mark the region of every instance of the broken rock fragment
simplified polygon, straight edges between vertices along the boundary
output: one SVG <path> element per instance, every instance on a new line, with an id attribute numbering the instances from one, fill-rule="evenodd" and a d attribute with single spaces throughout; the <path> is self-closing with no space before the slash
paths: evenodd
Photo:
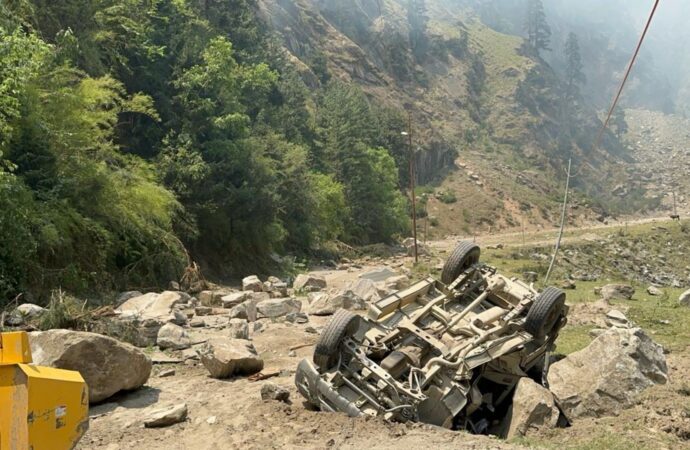
<path id="1" fill-rule="evenodd" d="M 550 391 L 529 378 L 523 376 L 517 384 L 513 397 L 513 401 L 503 421 L 501 435 L 508 439 L 526 435 L 532 430 L 543 428 L 554 428 L 557 424 L 560 412 L 555 404 L 554 396 Z"/>
<path id="2" fill-rule="evenodd" d="M 182 350 L 191 347 L 191 340 L 185 329 L 172 323 L 167 323 L 159 330 L 156 343 L 160 349 L 165 350 L 163 349 Z"/>
<path id="3" fill-rule="evenodd" d="M 155 410 L 148 414 L 144 421 L 144 424 L 146 428 L 166 427 L 186 420 L 188 412 L 187 405 L 184 403 L 183 403 Z"/>
<path id="4" fill-rule="evenodd" d="M 261 397 L 263 401 L 270 400 L 274 400 L 284 402 L 288 402 L 289 400 L 290 392 L 286 389 L 271 382 L 267 382 L 262 385 L 261 390 Z"/>
<path id="5" fill-rule="evenodd" d="M 255 275 L 245 277 L 242 281 L 242 291 L 252 291 L 259 292 L 263 291 L 263 284 L 259 278 Z"/>
<path id="6" fill-rule="evenodd" d="M 264 365 L 263 361 L 259 356 L 251 341 L 242 339 L 210 338 L 197 352 L 202 363 L 213 378 L 225 378 L 236 375 L 249 375 L 261 371 Z"/>
<path id="7" fill-rule="evenodd" d="M 293 284 L 293 288 L 296 290 L 309 291 L 309 292 L 318 291 L 326 288 L 327 284 L 325 278 L 321 276 L 313 274 L 299 274 L 296 278 Z"/>

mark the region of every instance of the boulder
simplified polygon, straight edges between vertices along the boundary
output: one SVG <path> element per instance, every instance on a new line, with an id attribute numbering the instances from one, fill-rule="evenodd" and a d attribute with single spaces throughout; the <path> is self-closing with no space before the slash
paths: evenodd
<path id="1" fill-rule="evenodd" d="M 628 318 L 620 311 L 614 309 L 607 312 L 605 316 L 605 321 L 606 325 L 610 327 L 627 328 L 631 326 L 632 324 Z"/>
<path id="2" fill-rule="evenodd" d="M 690 307 L 690 290 L 688 290 L 684 292 L 679 296 L 679 304 L 683 306 L 687 306 Z"/>
<path id="3" fill-rule="evenodd" d="M 224 308 L 231 308 L 243 302 L 247 299 L 248 292 L 243 291 L 224 295 L 221 299 L 221 303 Z"/>
<path id="4" fill-rule="evenodd" d="M 263 291 L 263 284 L 260 280 L 256 275 L 246 276 L 242 281 L 242 291 L 250 291 L 259 292 Z"/>
<path id="5" fill-rule="evenodd" d="M 152 411 L 148 414 L 144 420 L 144 426 L 147 428 L 153 428 L 169 426 L 186 420 L 188 413 L 187 405 L 184 403 L 174 405 Z"/>
<path id="6" fill-rule="evenodd" d="M 127 291 L 119 294 L 115 300 L 115 304 L 118 306 L 122 304 L 128 300 L 132 298 L 142 296 L 143 294 L 139 291 Z"/>
<path id="7" fill-rule="evenodd" d="M 263 401 L 270 400 L 274 400 L 284 402 L 288 402 L 289 400 L 290 392 L 286 389 L 271 382 L 267 382 L 262 385 L 261 390 L 261 397 Z"/>
<path id="8" fill-rule="evenodd" d="M 232 308 L 228 314 L 229 318 L 238 318 L 247 320 L 250 322 L 256 321 L 257 317 L 257 312 L 256 305 L 252 300 L 248 300 Z"/>
<path id="9" fill-rule="evenodd" d="M 150 293 L 131 298 L 119 306 L 115 311 L 122 318 L 136 318 L 142 321 L 149 319 L 158 319 L 166 322 L 171 319 L 174 307 L 179 304 L 184 304 L 188 302 L 190 298 L 188 295 L 182 292 L 170 291 L 166 291 L 162 293 Z"/>
<path id="10" fill-rule="evenodd" d="M 229 334 L 230 338 L 236 339 L 240 339 L 249 340 L 249 329 L 247 319 L 234 318 L 229 320 L 228 325 Z"/>
<path id="11" fill-rule="evenodd" d="M 285 317 L 286 322 L 301 324 L 308 323 L 309 319 L 307 314 L 303 312 L 294 312 L 292 313 L 288 313 Z"/>
<path id="12" fill-rule="evenodd" d="M 300 311 L 302 305 L 300 300 L 293 298 L 280 298 L 278 299 L 271 299 L 262 301 L 256 304 L 256 309 L 258 314 L 258 318 L 266 317 L 271 318 L 281 317 L 291 313 Z"/>
<path id="13" fill-rule="evenodd" d="M 26 303 L 18 306 L 5 318 L 5 323 L 10 326 L 20 326 L 25 324 L 29 320 L 37 318 L 45 312 L 46 310 L 40 306 L 30 303 Z"/>
<path id="14" fill-rule="evenodd" d="M 557 424 L 560 412 L 555 403 L 554 395 L 548 390 L 528 377 L 522 377 L 517 385 L 513 395 L 513 400 L 503 421 L 500 433 L 503 438 L 510 439 L 520 436 L 524 436 L 532 430 L 543 428 L 554 428 Z"/>
<path id="15" fill-rule="evenodd" d="M 384 282 L 384 286 L 388 289 L 393 290 L 400 290 L 409 287 L 410 281 L 408 276 L 404 275 L 398 275 L 386 279 Z"/>
<path id="16" fill-rule="evenodd" d="M 361 310 L 367 307 L 365 302 L 351 291 L 346 291 L 335 295 L 324 292 L 311 293 L 308 298 L 310 303 L 307 307 L 307 312 L 312 315 L 322 316 L 334 314 L 337 309 L 341 308 L 351 310 L 356 309 Z"/>
<path id="17" fill-rule="evenodd" d="M 527 271 L 523 273 L 523 279 L 527 282 L 536 282 L 538 279 L 538 274 L 535 272 L 531 271 Z"/>
<path id="18" fill-rule="evenodd" d="M 326 288 L 327 284 L 325 278 L 321 276 L 313 274 L 299 274 L 296 278 L 293 284 L 293 288 L 296 290 L 301 290 L 311 292 L 318 291 Z"/>
<path id="19" fill-rule="evenodd" d="M 561 283 L 561 288 L 567 290 L 573 290 L 577 288 L 576 284 L 571 280 L 567 279 Z"/>
<path id="20" fill-rule="evenodd" d="M 608 301 L 613 299 L 624 300 L 630 300 L 634 294 L 635 290 L 632 286 L 624 284 L 607 284 L 601 288 L 601 294 L 604 300 Z"/>
<path id="21" fill-rule="evenodd" d="M 596 417 L 618 413 L 622 409 L 632 406 L 640 392 L 652 385 L 666 383 L 668 371 L 662 347 L 655 343 L 641 328 L 623 328 L 613 327 L 600 334 L 589 346 L 551 365 L 548 375 L 549 386 L 565 416 L 571 421 L 584 416 L 592 416 Z"/>
<path id="22" fill-rule="evenodd" d="M 134 332 L 131 340 L 137 345 L 143 347 L 155 345 L 158 332 L 163 325 L 168 322 L 179 322 L 175 315 L 176 306 L 188 303 L 191 299 L 189 295 L 182 292 L 166 291 L 160 294 L 154 292 L 131 298 L 119 306 L 115 311 L 121 320 L 132 322 Z"/>
<path id="23" fill-rule="evenodd" d="M 195 317 L 189 322 L 189 326 L 192 328 L 202 328 L 206 326 L 206 324 L 205 320 L 199 317 Z"/>
<path id="24" fill-rule="evenodd" d="M 148 356 L 134 346 L 94 333 L 66 330 L 49 330 L 49 331 L 30 333 L 30 342 L 34 364 L 79 371 L 87 383 L 89 390 L 89 398 L 92 403 L 100 402 L 120 391 L 135 389 L 145 384 L 151 372 L 152 364 Z"/>
<path id="25" fill-rule="evenodd" d="M 172 323 L 167 323 L 161 327 L 158 333 L 156 343 L 160 349 L 165 350 L 163 349 L 182 350 L 191 347 L 191 339 L 185 329 Z"/>
<path id="26" fill-rule="evenodd" d="M 213 311 L 213 308 L 209 306 L 198 306 L 194 308 L 194 314 L 197 316 L 205 316 L 212 315 Z"/>
<path id="27" fill-rule="evenodd" d="M 249 300 L 256 304 L 257 303 L 262 301 L 271 299 L 271 297 L 270 293 L 266 292 L 249 292 L 247 295 L 247 300 Z"/>
<path id="28" fill-rule="evenodd" d="M 231 291 L 227 289 L 217 289 L 215 290 L 205 290 L 200 292 L 197 296 L 200 304 L 204 306 L 221 306 L 223 297 L 231 293 Z"/>
<path id="29" fill-rule="evenodd" d="M 202 363 L 213 378 L 226 378 L 235 375 L 249 375 L 261 371 L 264 365 L 263 361 L 259 356 L 251 341 L 240 339 L 216 338 L 210 338 L 197 352 Z"/>
<path id="30" fill-rule="evenodd" d="M 350 291 L 357 297 L 367 302 L 372 303 L 377 301 L 381 299 L 374 281 L 370 280 L 371 279 L 362 278 L 350 284 L 347 288 Z"/>
<path id="31" fill-rule="evenodd" d="M 649 286 L 647 289 L 647 293 L 652 296 L 659 296 L 663 295 L 663 291 L 655 286 Z"/>
<path id="32" fill-rule="evenodd" d="M 276 298 L 287 297 L 288 295 L 288 284 L 274 276 L 270 276 L 263 284 L 263 289 L 265 292 L 269 292 L 272 297 Z"/>
<path id="33" fill-rule="evenodd" d="M 412 256 L 414 255 L 414 247 L 415 239 L 411 237 L 405 239 L 402 243 L 406 250 L 407 255 Z M 425 255 L 429 254 L 429 248 L 417 239 L 417 255 Z"/>
<path id="34" fill-rule="evenodd" d="M 374 282 L 381 282 L 385 281 L 390 278 L 399 275 L 395 271 L 389 268 L 384 266 L 385 267 L 379 267 L 363 273 L 358 277 L 361 279 L 365 279 L 370 280 Z"/>

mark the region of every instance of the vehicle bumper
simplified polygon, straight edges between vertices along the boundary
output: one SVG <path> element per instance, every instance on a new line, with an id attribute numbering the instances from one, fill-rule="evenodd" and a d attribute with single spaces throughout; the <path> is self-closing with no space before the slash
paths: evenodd
<path id="1" fill-rule="evenodd" d="M 352 402 L 340 394 L 333 386 L 321 376 L 312 362 L 307 359 L 303 359 L 298 365 L 295 377 L 295 383 L 300 393 L 313 405 L 323 410 L 333 412 L 337 411 L 345 413 L 352 417 L 357 417 L 363 414 Z"/>

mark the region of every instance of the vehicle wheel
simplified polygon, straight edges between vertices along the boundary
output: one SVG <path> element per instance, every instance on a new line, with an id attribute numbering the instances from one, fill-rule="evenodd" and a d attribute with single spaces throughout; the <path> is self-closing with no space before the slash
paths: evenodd
<path id="1" fill-rule="evenodd" d="M 447 285 L 451 283 L 465 270 L 479 261 L 480 253 L 480 247 L 472 242 L 466 241 L 461 241 L 455 248 L 444 265 L 441 277 L 441 282 Z"/>
<path id="2" fill-rule="evenodd" d="M 323 330 L 316 344 L 313 357 L 313 361 L 320 371 L 325 371 L 333 367 L 338 361 L 338 354 L 341 343 L 345 337 L 353 335 L 357 330 L 359 326 L 360 317 L 344 309 L 340 309 L 336 311 L 328 325 Z"/>
<path id="3" fill-rule="evenodd" d="M 566 295 L 562 290 L 554 287 L 546 287 L 537 297 L 526 316 L 525 325 L 525 330 L 531 334 L 537 339 L 541 339 L 551 331 L 557 322 L 564 306 Z"/>

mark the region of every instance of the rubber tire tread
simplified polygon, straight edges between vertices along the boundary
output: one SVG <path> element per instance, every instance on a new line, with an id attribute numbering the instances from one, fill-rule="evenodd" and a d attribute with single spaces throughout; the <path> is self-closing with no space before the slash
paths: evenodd
<path id="1" fill-rule="evenodd" d="M 471 264 L 473 264 L 479 261 L 480 252 L 480 247 L 474 243 L 469 241 L 461 241 L 457 245 L 444 265 L 441 277 L 441 282 L 447 285 L 451 283 Z M 476 258 L 469 259 L 472 255 L 473 251 L 477 253 Z"/>
<path id="2" fill-rule="evenodd" d="M 320 371 L 326 371 L 336 364 L 338 357 L 338 350 L 344 338 L 355 333 L 359 326 L 360 317 L 344 309 L 338 309 L 333 316 L 331 320 L 321 333 L 315 347 L 313 357 L 313 361 Z"/>
<path id="3" fill-rule="evenodd" d="M 537 339 L 543 338 L 552 329 L 544 329 L 548 325 L 546 321 L 554 308 L 562 309 L 565 302 L 565 292 L 560 289 L 550 286 L 548 286 L 540 293 L 527 313 L 524 326 L 525 330 L 531 334 Z M 555 322 L 550 326 L 553 328 Z"/>

